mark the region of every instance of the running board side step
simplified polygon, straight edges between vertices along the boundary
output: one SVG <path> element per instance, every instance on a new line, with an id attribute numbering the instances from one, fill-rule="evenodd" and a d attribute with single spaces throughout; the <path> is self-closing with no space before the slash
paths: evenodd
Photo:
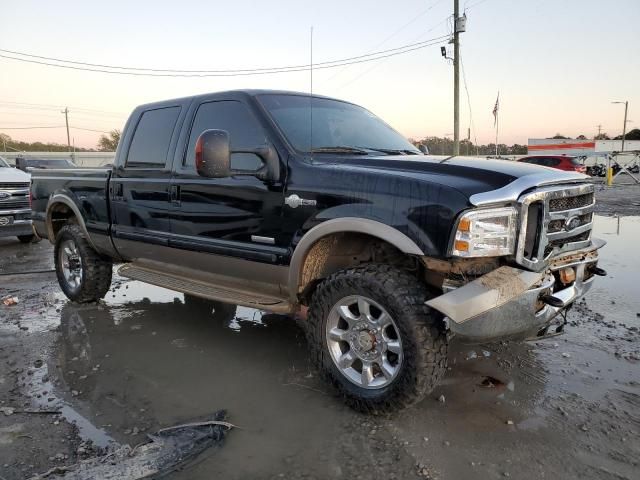
<path id="1" fill-rule="evenodd" d="M 117 273 L 121 276 L 135 280 L 199 297 L 273 312 L 278 313 L 288 313 L 292 310 L 290 303 L 284 299 L 260 295 L 255 295 L 245 292 L 241 292 L 216 285 L 161 272 L 133 264 L 125 264 L 119 268 Z"/>

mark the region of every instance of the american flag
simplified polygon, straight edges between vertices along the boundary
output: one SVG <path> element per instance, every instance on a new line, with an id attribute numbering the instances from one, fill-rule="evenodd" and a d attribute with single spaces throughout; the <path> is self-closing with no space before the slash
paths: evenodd
<path id="1" fill-rule="evenodd" d="M 496 126 L 497 122 L 499 107 L 499 91 L 498 94 L 495 104 L 495 105 L 493 109 L 494 122 L 494 126 Z"/>

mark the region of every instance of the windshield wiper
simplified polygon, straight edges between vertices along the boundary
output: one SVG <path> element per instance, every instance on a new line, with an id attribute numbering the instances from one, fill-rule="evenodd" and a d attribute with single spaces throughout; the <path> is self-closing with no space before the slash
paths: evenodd
<path id="1" fill-rule="evenodd" d="M 359 147 L 357 148 L 366 149 L 371 151 L 375 151 L 383 153 L 390 155 L 400 155 L 404 154 L 405 155 L 418 154 L 418 152 L 406 149 L 389 149 L 383 148 L 363 147 Z"/>
<path id="2" fill-rule="evenodd" d="M 324 147 L 319 147 L 311 149 L 311 153 L 339 153 L 358 154 L 362 154 L 366 155 L 367 151 L 359 148 L 347 146 L 326 146 Z"/>

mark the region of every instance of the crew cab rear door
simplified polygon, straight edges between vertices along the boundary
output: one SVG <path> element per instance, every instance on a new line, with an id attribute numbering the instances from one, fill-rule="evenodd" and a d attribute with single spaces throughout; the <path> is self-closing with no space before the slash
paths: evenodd
<path id="1" fill-rule="evenodd" d="M 185 251 L 182 260 L 184 268 L 207 269 L 210 273 L 240 277 L 249 275 L 259 282 L 271 283 L 268 265 L 281 265 L 287 261 L 289 239 L 282 236 L 281 219 L 283 200 L 283 186 L 280 179 L 263 180 L 252 174 L 263 166 L 264 162 L 258 155 L 250 153 L 231 154 L 231 169 L 240 173 L 224 178 L 206 178 L 198 175 L 195 166 L 195 144 L 201 133 L 209 129 L 226 130 L 229 134 L 231 149 L 250 148 L 268 143 L 267 134 L 249 104 L 239 98 L 214 96 L 210 99 L 200 99 L 191 106 L 190 112 L 191 123 L 183 129 L 183 150 L 176 153 L 174 161 L 174 176 L 171 183 L 171 232 L 170 246 Z M 201 252 L 193 256 L 187 252 Z"/>
<path id="2" fill-rule="evenodd" d="M 109 191 L 112 214 L 112 236 L 115 247 L 122 258 L 128 261 L 153 258 L 162 248 L 167 246 L 170 232 L 169 219 L 169 189 L 171 177 L 171 160 L 179 132 L 179 121 L 185 108 L 179 104 L 156 106 L 140 112 L 132 118 L 133 125 L 122 143 L 128 150 L 122 154 L 118 164 L 111 178 Z"/>

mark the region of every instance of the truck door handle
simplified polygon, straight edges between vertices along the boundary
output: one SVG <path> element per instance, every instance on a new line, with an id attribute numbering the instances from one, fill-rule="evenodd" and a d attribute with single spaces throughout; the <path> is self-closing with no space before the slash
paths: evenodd
<path id="1" fill-rule="evenodd" d="M 179 205 L 180 203 L 180 186 L 178 185 L 171 185 L 170 188 L 170 195 L 169 193 L 170 201 L 171 203 Z"/>

